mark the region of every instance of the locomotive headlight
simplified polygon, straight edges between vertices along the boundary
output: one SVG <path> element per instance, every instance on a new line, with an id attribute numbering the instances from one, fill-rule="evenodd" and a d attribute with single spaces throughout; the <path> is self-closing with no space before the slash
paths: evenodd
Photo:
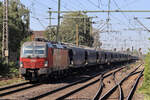
<path id="1" fill-rule="evenodd" d="M 20 62 L 20 66 L 22 69 L 23 65 L 23 62 Z"/>
<path id="2" fill-rule="evenodd" d="M 48 61 L 45 61 L 44 67 L 48 67 Z"/>

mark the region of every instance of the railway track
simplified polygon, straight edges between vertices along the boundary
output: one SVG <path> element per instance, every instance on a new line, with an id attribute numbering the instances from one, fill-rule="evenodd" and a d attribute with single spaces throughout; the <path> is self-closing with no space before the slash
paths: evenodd
<path id="1" fill-rule="evenodd" d="M 102 98 L 104 97 L 100 98 L 100 95 L 104 85 L 103 86 L 103 82 L 102 82 L 104 78 L 106 78 L 112 75 L 115 76 L 113 75 L 124 68 L 126 67 L 124 67 L 119 69 L 118 69 L 109 73 L 105 74 L 107 72 L 101 73 L 98 77 L 97 75 L 97 79 L 96 79 L 91 78 L 94 79 L 92 81 L 84 82 L 83 84 L 79 84 L 75 86 L 71 87 L 68 87 L 60 91 L 58 91 L 55 93 L 49 93 L 49 96 L 48 94 L 42 97 L 38 98 L 32 98 L 33 100 L 36 99 L 46 100 L 47 99 L 62 100 L 66 99 L 66 100 L 71 98 L 68 98 L 75 94 L 88 87 L 98 82 L 100 83 L 100 87 L 99 91 L 98 91 L 93 99 L 93 100 L 97 100 L 101 99 L 99 100 L 106 100 L 107 98 L 106 99 L 107 95 L 109 97 L 107 94 L 104 98 L 104 99 Z M 112 91 L 111 91 L 108 93 L 109 95 L 114 92 L 111 92 L 117 89 L 117 87 L 121 88 L 118 90 L 122 91 L 120 93 L 121 97 L 120 95 L 120 100 L 123 100 L 123 96 L 122 89 L 120 85 L 118 85 L 119 83 L 113 87 Z M 134 68 L 136 69 L 129 74 L 129 75 L 133 75 L 138 73 L 142 71 L 135 72 L 141 65 L 141 64 L 136 68 Z M 120 82 L 120 83 L 124 81 L 127 77 Z"/>
<path id="2" fill-rule="evenodd" d="M 23 82 L 19 83 L 6 86 L 0 88 L 0 91 L 7 90 L 5 89 L 15 88 L 16 87 L 25 85 L 31 83 L 29 82 Z"/>
<path id="3" fill-rule="evenodd" d="M 42 83 L 32 84 L 29 83 L 31 82 L 23 82 L 21 83 L 15 84 L 3 87 L 0 88 L 0 99 L 4 99 L 2 98 L 6 99 L 4 98 L 8 99 L 12 98 L 13 95 L 18 96 L 19 92 L 20 94 L 23 93 L 25 90 L 25 92 L 29 90 L 32 90 L 34 88 L 42 86 L 41 87 L 44 85 Z M 59 89 L 56 89 L 56 91 L 60 89 L 61 90 L 62 89 L 66 87 L 68 87 L 72 85 L 75 85 L 77 83 L 86 81 L 93 77 L 98 76 L 96 75 L 98 74 L 94 75 L 91 77 L 89 77 L 87 78 L 73 83 L 65 86 L 64 87 L 60 87 Z M 53 85 L 50 87 L 59 87 L 54 85 Z M 43 96 L 41 95 L 36 98 Z M 54 89 L 53 93 L 55 91 Z M 60 86 L 62 86 L 61 84 Z M 45 93 L 44 95 L 46 95 Z"/>
<path id="4" fill-rule="evenodd" d="M 118 86 L 120 93 L 119 91 L 120 95 L 120 100 L 123 100 L 123 92 L 120 84 L 128 77 L 130 76 L 128 76 L 119 83 L 116 82 L 116 80 L 113 81 L 117 84 L 112 88 L 112 90 L 106 93 L 107 94 L 103 96 L 105 97 L 100 98 L 100 96 L 103 90 L 104 85 L 103 80 L 106 78 L 112 76 L 110 75 L 115 76 L 115 72 L 116 73 L 122 69 L 124 68 L 122 68 L 120 69 L 105 75 L 105 73 L 102 74 L 99 79 L 98 79 L 83 86 L 81 86 L 81 87 L 74 90 L 64 95 L 57 98 L 56 100 L 62 100 L 68 98 L 66 99 L 71 99 L 69 97 L 74 94 L 85 88 L 86 88 L 91 85 L 96 84 L 94 83 L 99 82 L 100 83 L 99 88 L 96 94 L 93 99 L 94 100 L 106 100 L 109 96 L 110 95 L 115 91 L 113 90 L 116 90 Z M 138 65 L 138 67 L 128 75 L 133 75 L 139 73 L 140 72 L 144 72 L 142 71 L 135 72 L 141 65 L 142 64 Z M 113 78 L 115 79 L 115 77 Z M 128 100 L 130 100 L 129 98 Z"/>
<path id="5" fill-rule="evenodd" d="M 60 91 L 66 90 L 66 89 L 76 85 L 82 83 L 86 82 L 95 77 L 101 74 L 101 72 L 97 74 L 87 78 L 80 80 L 76 82 L 74 82 L 65 86 L 58 88 L 54 90 L 50 91 L 46 93 L 44 93 L 35 97 L 29 99 L 31 100 L 40 99 L 46 97 L 50 95 L 52 95 L 56 93 L 56 94 Z"/>
<path id="6" fill-rule="evenodd" d="M 6 87 L 2 88 L 1 89 L 0 94 L 0 98 L 2 98 L 6 96 L 7 97 L 9 95 L 11 95 L 15 93 L 29 89 L 34 88 L 32 87 L 36 87 L 42 84 L 40 83 L 34 84 L 30 84 L 30 82 L 26 82 L 24 83 L 18 84 Z"/>
<path id="7" fill-rule="evenodd" d="M 108 77 L 121 70 L 127 67 L 125 67 L 124 65 L 124 67 L 111 69 L 113 71 L 110 71 L 110 69 L 104 72 L 100 72 L 93 75 L 89 76 L 85 78 L 66 85 L 57 85 L 56 88 L 49 88 L 51 87 L 55 87 L 55 85 L 45 85 L 45 86 L 48 91 L 44 91 L 34 95 L 34 91 L 38 91 L 37 86 L 40 90 L 40 88 L 44 87 L 44 85 L 40 83 L 36 84 L 29 84 L 29 82 L 28 82 L 17 84 L 14 85 L 1 88 L 0 89 L 1 90 L 0 93 L 0 98 L 4 98 L 8 99 L 10 97 L 14 94 L 15 94 L 17 98 L 26 99 L 32 100 L 39 99 L 51 98 L 51 99 L 53 98 L 59 100 L 61 100 L 69 97 L 74 94 L 78 93 L 79 91 L 83 90 L 88 87 L 94 84 L 99 82 L 100 83 L 104 82 L 103 81 L 103 77 L 104 78 Z M 32 89 L 34 90 L 32 92 L 28 93 L 27 92 L 28 90 L 32 90 Z M 66 94 L 62 94 L 63 91 L 65 91 L 68 90 L 67 93 L 63 92 Z M 23 95 L 17 95 L 18 92 Z M 22 93 L 24 92 L 25 90 L 26 94 L 23 94 Z M 102 85 L 100 84 L 102 89 L 103 85 L 102 83 Z M 74 87 L 76 88 L 72 90 L 72 87 Z M 100 96 L 100 93 L 96 93 L 99 94 Z M 30 94 L 30 96 L 27 95 Z M 59 95 L 56 94 L 61 94 Z M 36 88 L 34 89 L 32 88 Z M 100 88 L 99 90 L 101 90 Z M 71 90 L 73 91 L 70 91 Z"/>
<path id="8" fill-rule="evenodd" d="M 32 100 L 39 99 L 37 100 L 42 99 L 46 97 L 49 97 L 49 95 L 53 95 L 54 97 L 55 98 L 49 98 L 53 100 L 54 99 L 55 100 L 56 98 L 55 97 L 58 97 L 54 95 L 56 94 L 60 94 L 58 93 L 65 90 L 66 92 L 66 90 L 75 86 L 77 87 L 77 84 L 80 84 L 85 83 L 94 78 L 97 77 L 103 73 L 101 72 L 99 72 L 93 75 L 89 75 L 91 76 L 86 77 L 83 79 L 81 79 L 77 81 L 73 82 L 63 86 L 61 86 L 55 89 L 44 89 L 46 90 L 33 96 L 32 94 L 32 97 L 31 97 L 23 95 L 25 96 L 21 96 L 27 98 L 28 97 L 28 99 Z M 115 70 L 115 68 L 111 69 L 111 70 Z M 110 69 L 108 69 L 107 72 L 110 71 Z M 121 69 L 123 68 L 118 68 Z"/>
<path id="9" fill-rule="evenodd" d="M 118 95 L 119 98 L 117 99 L 122 100 L 126 99 L 125 98 L 123 92 L 123 90 L 121 86 L 124 81 L 125 81 L 130 77 L 136 74 L 140 74 L 139 75 L 136 81 L 137 82 L 135 82 L 133 87 L 128 95 L 127 100 L 131 100 L 132 97 L 134 93 L 134 91 L 138 83 L 138 81 L 142 75 L 142 74 L 144 70 L 144 69 L 140 71 L 136 72 L 136 71 L 141 65 L 141 64 L 136 67 L 138 68 L 136 68 L 126 76 L 119 81 L 121 82 L 118 82 L 115 80 L 116 83 L 116 85 L 115 85 L 103 95 L 101 96 L 103 88 L 104 88 L 103 85 L 104 87 L 103 83 L 104 84 L 103 82 L 99 83 L 101 84 L 99 89 L 93 99 L 94 100 L 105 100 L 109 98 L 117 89 L 118 87 L 119 93 L 119 97 Z M 101 80 L 102 80 L 107 77 L 102 77 Z M 115 79 L 115 75 L 113 73 L 114 79 Z"/>
<path id="10" fill-rule="evenodd" d="M 40 99 L 45 99 L 43 100 L 49 99 L 58 100 L 62 100 L 82 90 L 88 87 L 89 86 L 90 86 L 100 81 L 100 78 L 99 77 L 103 76 L 103 74 L 108 72 L 109 71 L 105 71 L 107 72 L 99 73 L 86 79 L 82 80 L 79 81 L 68 85 L 57 89 L 49 92 L 48 93 L 37 96 L 38 97 L 31 98 L 31 100 Z M 119 71 L 124 68 L 126 67 L 124 65 L 124 67 L 116 69 L 109 73 L 104 76 L 107 77 L 111 75 L 115 72 Z M 76 87 L 75 88 L 75 89 L 72 88 Z"/>

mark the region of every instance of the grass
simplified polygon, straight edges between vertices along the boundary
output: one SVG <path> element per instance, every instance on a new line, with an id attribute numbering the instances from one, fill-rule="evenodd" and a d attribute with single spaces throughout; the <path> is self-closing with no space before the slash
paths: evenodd
<path id="1" fill-rule="evenodd" d="M 21 78 L 13 78 L 11 79 L 4 79 L 0 81 L 0 86 L 3 86 L 17 83 L 22 82 L 25 80 Z"/>
<path id="2" fill-rule="evenodd" d="M 9 62 L 8 66 L 5 61 L 4 62 L 0 56 L 0 86 L 2 86 L 16 83 L 21 82 L 24 80 L 20 78 L 18 78 L 19 76 L 19 68 L 16 66 L 18 66 L 17 63 L 13 62 Z"/>
<path id="3" fill-rule="evenodd" d="M 145 59 L 145 63 L 144 76 L 144 80 L 142 85 L 139 89 L 138 92 L 144 94 L 144 100 L 150 100 L 150 53 L 148 53 Z"/>

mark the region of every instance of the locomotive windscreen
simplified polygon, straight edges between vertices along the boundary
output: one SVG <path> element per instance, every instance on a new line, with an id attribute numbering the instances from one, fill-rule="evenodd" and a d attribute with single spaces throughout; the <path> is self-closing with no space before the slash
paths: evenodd
<path id="1" fill-rule="evenodd" d="M 45 49 L 45 47 L 43 46 L 36 46 L 34 47 L 35 53 L 35 54 L 42 55 L 44 55 Z"/>
<path id="2" fill-rule="evenodd" d="M 22 57 L 45 57 L 46 55 L 46 49 L 45 45 L 25 45 L 24 47 L 23 45 L 22 52 Z"/>
<path id="3" fill-rule="evenodd" d="M 29 56 L 30 54 L 30 57 L 33 53 L 33 46 L 25 46 L 23 49 L 23 55 L 25 56 Z"/>

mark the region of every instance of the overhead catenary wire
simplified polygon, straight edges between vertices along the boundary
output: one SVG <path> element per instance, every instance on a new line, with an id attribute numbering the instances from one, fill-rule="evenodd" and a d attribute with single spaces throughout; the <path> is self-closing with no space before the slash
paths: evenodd
<path id="1" fill-rule="evenodd" d="M 107 23 L 106 21 L 105 23 L 99 24 L 97 27 L 98 30 L 102 29 Z"/>
<path id="2" fill-rule="evenodd" d="M 60 5 L 65 9 L 68 10 L 72 10 L 68 8 L 64 3 L 64 1 L 61 2 L 64 4 Z M 56 4 L 58 4 L 58 1 L 55 0 L 51 0 Z M 73 6 L 70 8 L 75 8 Z"/>
<path id="3" fill-rule="evenodd" d="M 100 7 L 90 0 L 87 1 L 97 8 L 101 8 Z"/>
<path id="4" fill-rule="evenodd" d="M 142 26 L 149 32 L 150 32 L 150 31 L 140 20 L 139 21 L 137 17 L 133 18 Z"/>
<path id="5" fill-rule="evenodd" d="M 29 13 L 32 13 L 32 18 L 36 19 L 45 30 L 45 27 L 43 23 L 42 23 L 40 19 L 42 18 L 40 18 L 39 18 L 36 16 L 37 14 L 34 8 L 36 2 L 38 4 L 43 4 L 39 6 L 42 6 L 46 8 L 48 8 L 48 6 L 47 5 L 35 0 L 35 1 L 30 0 L 31 1 L 31 5 L 30 9 L 31 7 L 31 12 Z M 67 8 L 65 4 L 64 6 L 62 3 L 62 5 L 65 9 L 69 10 L 71 10 Z M 57 1 L 56 0 L 52 0 L 53 2 L 57 4 Z M 43 19 L 47 19 L 45 18 L 43 18 Z M 43 14 L 38 14 L 41 15 Z"/>
<path id="6" fill-rule="evenodd" d="M 131 0 L 133 1 L 129 0 L 123 0 L 128 3 L 124 3 L 124 5 L 120 6 L 124 8 L 125 8 L 130 6 L 140 1 L 141 0 Z"/>
<path id="7" fill-rule="evenodd" d="M 102 5 L 102 1 L 100 0 L 98 0 L 98 7 L 100 8 Z"/>
<path id="8" fill-rule="evenodd" d="M 32 16 L 32 18 L 36 19 L 45 30 L 46 28 L 39 18 Z"/>
<path id="9" fill-rule="evenodd" d="M 30 12 L 32 17 L 30 17 L 36 19 L 37 23 L 38 22 L 41 27 L 42 25 L 42 28 L 46 29 L 45 25 L 43 23 L 44 20 L 44 23 L 47 23 L 46 19 L 47 17 L 47 15 L 43 15 L 44 14 L 37 12 L 39 13 L 36 12 L 34 8 L 36 2 L 36 6 L 37 4 L 40 5 L 42 7 L 49 9 L 48 8 L 50 7 L 45 4 L 40 2 L 41 1 L 34 0 L 36 1 L 30 0 L 31 2 L 31 7 L 29 8 L 31 8 Z M 39 15 L 40 15 L 40 17 L 36 17 Z M 42 11 L 45 9 L 40 10 Z M 44 17 L 42 18 L 41 16 L 42 16 Z M 42 20 L 40 19 L 44 19 Z M 40 9 L 41 9 L 41 8 L 40 7 Z"/>
<path id="10" fill-rule="evenodd" d="M 29 8 L 31 15 L 33 15 L 35 17 L 38 15 L 45 17 L 46 17 L 48 16 L 44 16 L 43 13 L 36 12 L 35 7 L 36 4 L 34 4 L 38 1 L 34 0 L 36 1 L 30 0 L 29 0 L 31 3 L 29 7 Z M 43 6 L 47 6 L 42 3 L 44 5 L 39 5 L 43 7 Z M 45 9 L 41 9 L 40 7 L 41 11 Z M 47 7 L 49 6 L 45 7 L 45 8 L 49 8 Z M 39 0 L 38 3 L 40 3 Z M 43 19 L 44 19 L 44 18 L 43 17 Z"/>
<path id="11" fill-rule="evenodd" d="M 125 26 L 129 29 L 131 29 L 127 23 L 123 22 L 123 20 L 119 19 L 119 18 L 111 14 L 110 15 L 111 17 L 116 20 L 120 23 L 123 23 L 121 24 Z"/>
<path id="12" fill-rule="evenodd" d="M 135 28 L 128 27 L 130 26 L 128 24 L 123 22 L 122 20 L 115 16 L 111 14 L 109 15 L 113 17 L 113 19 L 118 20 L 118 21 L 120 24 L 125 26 L 129 28 L 125 29 L 127 28 L 124 28 L 123 31 L 131 30 L 129 31 L 136 31 L 134 30 L 141 31 L 146 31 L 148 30 L 144 30 L 142 27 L 144 26 Z M 140 26 L 142 25 L 137 24 L 137 21 L 135 20 L 136 21 L 135 25 Z"/>
<path id="13" fill-rule="evenodd" d="M 77 0 L 80 5 L 82 5 L 83 8 L 85 8 L 85 5 L 81 2 L 79 1 L 81 0 Z M 81 7 L 80 6 L 80 8 L 81 8 Z"/>
<path id="14" fill-rule="evenodd" d="M 43 3 L 38 0 L 33 1 L 36 2 L 37 2 L 38 5 L 48 9 L 50 6 L 46 5 L 48 4 Z M 68 6 L 67 8 L 65 4 L 62 4 L 62 7 L 67 10 L 72 10 L 68 8 Z M 57 4 L 59 3 L 55 0 L 50 0 L 54 3 Z M 31 1 L 33 0 L 29 0 Z M 56 7 L 56 6 L 55 5 L 55 7 Z"/>
<path id="15" fill-rule="evenodd" d="M 63 0 L 62 1 L 62 7 L 68 10 L 70 10 L 66 4 L 65 4 Z M 74 8 L 72 5 L 71 8 Z"/>
<path id="16" fill-rule="evenodd" d="M 121 13 L 128 22 L 129 20 L 129 26 L 130 24 L 133 28 L 134 27 L 130 22 L 130 21 L 126 15 L 125 16 L 124 12 L 121 12 Z M 113 0 L 114 3 L 119 10 L 121 10 L 121 9 L 115 0 Z"/>
<path id="17" fill-rule="evenodd" d="M 49 6 L 44 3 L 39 1 L 40 0 L 29 0 L 31 3 L 32 4 L 28 7 L 35 5 L 41 6 L 39 7 L 41 10 L 41 11 L 45 9 L 46 7 L 48 10 Z"/>
<path id="18" fill-rule="evenodd" d="M 94 1 L 95 5 L 99 6 L 100 7 L 98 4 L 97 4 Z M 53 0 L 53 1 L 56 1 L 57 4 L 57 0 Z M 113 17 L 111 16 L 112 13 L 111 12 L 110 17 Z M 70 5 L 68 5 L 68 7 L 70 7 Z M 89 0 L 93 2 L 92 0 Z M 98 0 L 98 1 L 101 1 L 101 0 Z M 80 1 L 83 4 L 83 2 Z M 41 17 L 39 19 L 41 19 Z M 99 2 L 99 3 L 101 3 Z M 121 20 L 121 21 L 123 21 Z M 76 3 L 76 2 L 75 3 Z M 43 5 L 44 6 L 44 5 Z M 66 6 L 67 6 L 67 5 Z M 116 16 L 117 17 L 117 16 Z M 126 18 L 127 19 L 127 18 Z M 127 24 L 127 23 L 126 24 Z"/>
<path id="19" fill-rule="evenodd" d="M 41 19 L 36 16 L 37 14 L 34 8 L 35 4 L 35 2 L 36 0 L 34 2 L 31 0 L 29 1 L 31 1 L 30 10 L 31 15 L 32 13 L 31 18 L 32 18 L 36 20 L 37 20 L 37 21 L 42 27 L 42 28 L 46 29 L 45 25 L 42 23 Z M 42 15 L 41 13 L 40 15 Z M 43 6 L 44 6 L 44 5 L 43 4 Z M 45 6 L 46 6 L 46 5 L 45 4 Z M 44 19 L 44 18 L 43 17 L 43 19 Z"/>
<path id="20" fill-rule="evenodd" d="M 41 6 L 47 8 L 49 8 L 49 6 L 44 3 L 43 3 L 38 0 L 34 0 Z"/>

